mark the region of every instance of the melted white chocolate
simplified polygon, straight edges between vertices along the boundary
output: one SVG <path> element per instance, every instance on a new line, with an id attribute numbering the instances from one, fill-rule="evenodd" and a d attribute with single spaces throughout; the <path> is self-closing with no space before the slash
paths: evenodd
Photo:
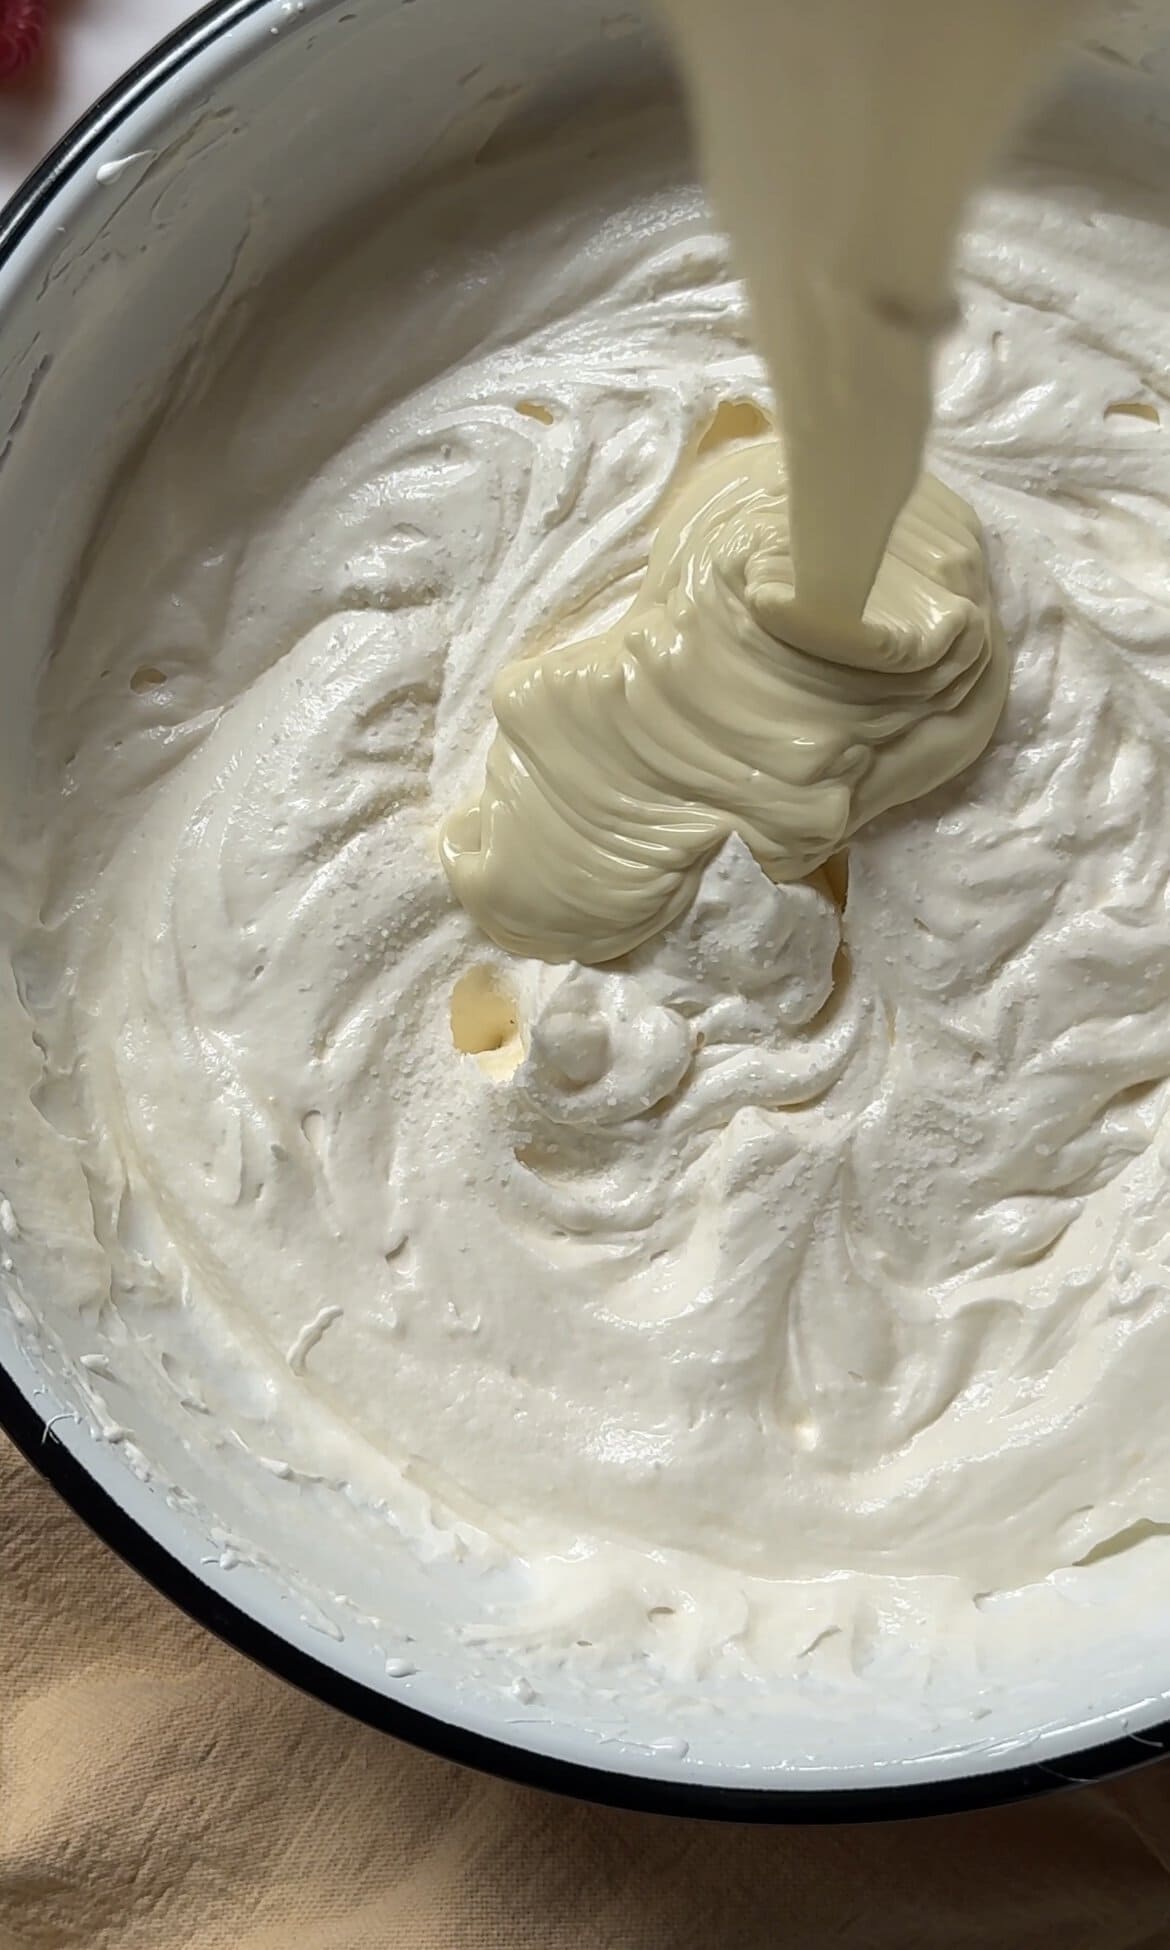
<path id="1" fill-rule="evenodd" d="M 454 889 L 471 915 L 501 947 L 550 961 L 609 962 L 641 944 L 689 905 L 706 862 L 732 834 L 740 835 L 771 879 L 784 882 L 812 874 L 863 822 L 951 777 L 986 745 L 1002 706 L 1008 676 L 1002 641 L 993 623 L 978 522 L 959 495 L 925 477 L 897 521 L 867 607 L 865 636 L 833 659 L 796 647 L 788 624 L 795 604 L 786 489 L 779 446 L 771 440 L 735 448 L 704 465 L 671 507 L 659 531 L 639 596 L 621 623 L 599 638 L 506 667 L 492 692 L 499 726 L 480 800 L 445 824 L 441 852 Z"/>
<path id="2" fill-rule="evenodd" d="M 668 519 L 634 608 L 603 638 L 519 662 L 501 673 L 492 696 L 499 729 L 478 801 L 447 820 L 441 848 L 454 891 L 492 940 L 520 954 L 601 964 L 625 953 L 685 907 L 711 854 L 734 831 L 776 881 L 806 875 L 874 814 L 922 795 L 963 769 L 986 747 L 1005 694 L 975 516 L 938 483 L 916 483 L 928 419 L 933 341 L 952 316 L 951 263 L 955 230 L 966 199 L 1033 78 L 1034 63 L 1071 12 L 1070 0 L 991 0 L 977 8 L 935 0 L 730 0 L 666 0 L 697 113 L 707 170 L 740 254 L 780 406 L 784 436 L 702 469 Z"/>

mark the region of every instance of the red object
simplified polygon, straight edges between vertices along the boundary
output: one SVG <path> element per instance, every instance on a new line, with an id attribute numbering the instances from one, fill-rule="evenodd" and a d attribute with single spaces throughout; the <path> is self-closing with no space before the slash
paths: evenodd
<path id="1" fill-rule="evenodd" d="M 0 0 L 0 81 L 17 75 L 35 60 L 41 49 L 44 37 L 46 12 L 45 0 Z"/>

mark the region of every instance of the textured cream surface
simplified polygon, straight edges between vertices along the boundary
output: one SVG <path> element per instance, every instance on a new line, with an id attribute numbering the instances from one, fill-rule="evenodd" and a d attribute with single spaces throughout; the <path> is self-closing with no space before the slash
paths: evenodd
<path id="1" fill-rule="evenodd" d="M 265 1462 L 264 1495 L 318 1514 L 330 1484 L 439 1546 L 481 1530 L 523 1557 L 571 1637 L 580 1581 L 595 1572 L 615 1639 L 734 1640 L 764 1593 L 801 1614 L 815 1578 L 814 1625 L 854 1626 L 875 1580 L 897 1572 L 924 1610 L 1067 1566 L 1132 1525 L 1170 1519 L 1170 1446 L 1160 1386 L 1170 1354 L 1165 1079 L 1170 1072 L 1170 829 L 1165 808 L 1168 501 L 1165 194 L 1135 154 L 1121 173 L 1036 161 L 981 198 L 960 255 L 961 323 L 943 351 L 930 468 L 969 500 L 984 524 L 1013 683 L 992 748 L 959 784 L 868 827 L 851 845 L 847 880 L 773 886 L 736 841 L 715 856 L 686 915 L 609 970 L 552 969 L 494 953 L 452 898 L 436 852 L 438 820 L 482 775 L 493 677 L 522 643 L 579 641 L 627 605 L 680 471 L 728 402 L 772 410 L 737 282 L 667 126 L 651 114 L 435 186 L 344 255 L 269 293 L 253 332 L 188 378 L 107 511 L 46 687 L 39 735 L 45 792 L 16 861 L 41 915 L 15 962 L 44 1056 L 34 1098 L 61 1144 L 5 1174 L 15 1264 L 48 1250 L 54 1292 L 84 1308 L 114 1367 L 129 1336 L 188 1415 L 188 1441 Z M 73 1220 L 48 1233 L 50 1162 Z"/>

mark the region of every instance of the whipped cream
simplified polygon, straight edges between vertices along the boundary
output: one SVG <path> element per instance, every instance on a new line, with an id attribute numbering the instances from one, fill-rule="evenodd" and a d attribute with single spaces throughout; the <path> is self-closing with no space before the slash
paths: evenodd
<path id="1" fill-rule="evenodd" d="M 812 881 L 773 885 L 734 838 L 706 866 L 689 909 L 615 967 L 549 967 L 495 951 L 453 899 L 437 853 L 439 819 L 483 777 L 494 675 L 519 646 L 580 641 L 627 606 L 686 457 L 773 412 L 738 284 L 668 122 L 651 111 L 438 181 L 356 246 L 267 292 L 254 322 L 195 370 L 129 463 L 90 552 L 42 697 L 41 799 L 12 856 L 40 913 L 13 962 L 41 1055 L 33 1096 L 55 1146 L 36 1167 L 71 1185 L 72 1227 L 50 1242 L 61 1300 L 88 1311 L 96 1347 L 130 1336 L 190 1403 L 186 1438 L 264 1462 L 266 1499 L 365 1498 L 373 1528 L 523 1566 L 528 1595 L 499 1631 L 572 1645 L 586 1616 L 616 1644 L 797 1650 L 859 1620 L 877 1588 L 939 1618 L 1170 1521 L 1170 1449 L 1160 1385 L 1170 1355 L 1168 718 L 1167 230 L 1133 157 L 1116 178 L 1052 148 L 980 197 L 959 251 L 960 322 L 942 350 L 929 467 L 971 503 L 984 525 L 1012 683 L 996 739 L 961 782 L 871 824 Z M 15 1167 L 4 1183 L 24 1250 L 48 1204 Z"/>

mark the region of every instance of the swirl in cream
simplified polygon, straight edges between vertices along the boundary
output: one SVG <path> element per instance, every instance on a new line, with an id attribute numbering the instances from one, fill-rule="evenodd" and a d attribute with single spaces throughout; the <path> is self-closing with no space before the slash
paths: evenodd
<path id="1" fill-rule="evenodd" d="M 480 798 L 443 826 L 442 854 L 454 891 L 486 934 L 516 954 L 605 964 L 640 945 L 686 908 L 713 853 L 735 833 L 775 881 L 801 879 L 822 865 L 862 823 L 950 779 L 984 748 L 1001 710 L 1008 680 L 1002 642 L 991 615 L 978 523 L 960 497 L 927 476 L 897 520 L 867 605 L 864 641 L 831 658 L 791 641 L 795 599 L 781 454 L 776 442 L 735 443 L 682 487 L 658 533 L 642 587 L 628 614 L 604 636 L 507 667 L 495 686 L 496 734 Z"/>

